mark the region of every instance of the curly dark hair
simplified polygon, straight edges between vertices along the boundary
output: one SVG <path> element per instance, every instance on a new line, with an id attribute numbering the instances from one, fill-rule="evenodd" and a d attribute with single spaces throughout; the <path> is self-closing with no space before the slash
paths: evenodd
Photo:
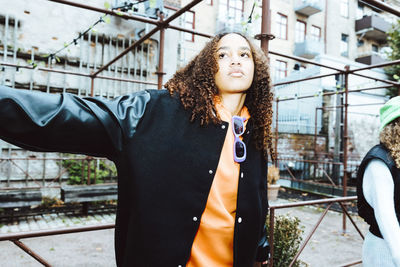
<path id="1" fill-rule="evenodd" d="M 391 155 L 395 162 L 397 168 L 400 168 L 400 144 L 399 140 L 400 132 L 400 118 L 397 118 L 384 127 L 380 133 L 379 138 L 381 143 L 389 150 Z"/>
<path id="2" fill-rule="evenodd" d="M 216 51 L 219 40 L 224 36 L 231 33 L 238 34 L 246 39 L 251 49 L 254 62 L 254 75 L 252 83 L 246 94 L 245 105 L 248 108 L 254 128 L 254 141 L 257 149 L 262 150 L 267 161 L 269 150 L 272 161 L 276 158 L 273 149 L 271 127 L 273 110 L 272 109 L 273 93 L 272 93 L 268 62 L 264 53 L 250 41 L 250 39 L 241 33 L 233 32 L 226 32 L 214 36 L 205 46 L 196 57 L 189 62 L 185 67 L 177 71 L 173 77 L 164 85 L 171 95 L 178 94 L 184 108 L 192 111 L 191 117 L 191 121 L 198 119 L 201 125 L 206 125 L 210 123 L 219 124 L 221 120 L 215 107 L 214 98 L 218 93 L 218 89 L 215 82 L 215 75 L 218 71 L 218 67 Z"/>

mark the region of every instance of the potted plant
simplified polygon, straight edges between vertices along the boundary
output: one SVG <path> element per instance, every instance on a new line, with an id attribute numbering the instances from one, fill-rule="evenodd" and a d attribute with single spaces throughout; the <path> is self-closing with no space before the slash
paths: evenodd
<path id="1" fill-rule="evenodd" d="M 276 200 L 277 198 L 280 186 L 277 182 L 278 181 L 280 177 L 279 172 L 279 168 L 273 165 L 272 165 L 268 167 L 267 181 L 268 187 L 268 200 Z"/>
<path id="2" fill-rule="evenodd" d="M 304 232 L 304 226 L 300 225 L 300 219 L 294 216 L 290 216 L 289 214 L 284 214 L 275 216 L 274 231 L 274 247 L 273 262 L 273 266 L 278 267 L 284 267 L 289 266 L 294 257 L 297 253 L 300 247 L 302 240 L 302 235 Z M 298 259 L 293 266 L 295 267 L 306 266 L 310 266 L 306 263 Z M 267 216 L 266 225 L 267 231 L 269 234 L 269 216 Z M 267 264 L 262 266 L 268 266 Z"/>

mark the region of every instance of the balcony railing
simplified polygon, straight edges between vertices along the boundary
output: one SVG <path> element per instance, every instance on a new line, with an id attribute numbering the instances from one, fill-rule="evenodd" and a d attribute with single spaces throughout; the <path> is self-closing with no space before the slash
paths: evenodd
<path id="1" fill-rule="evenodd" d="M 360 54 L 355 60 L 357 62 L 369 65 L 373 65 L 383 63 L 388 61 L 383 57 L 382 57 L 380 53 L 371 51 L 372 52 Z"/>
<path id="2" fill-rule="evenodd" d="M 387 31 L 391 28 L 391 24 L 379 16 L 374 14 L 375 15 L 365 16 L 355 22 L 356 34 L 361 35 L 366 38 L 374 40 L 382 43 L 386 42 L 387 35 Z"/>
<path id="3" fill-rule="evenodd" d="M 315 40 L 311 38 L 307 38 L 302 42 L 295 43 L 294 54 L 294 55 L 306 58 L 311 59 L 323 53 L 324 48 L 324 44 L 321 41 Z"/>
<path id="4" fill-rule="evenodd" d="M 325 1 L 315 0 L 296 0 L 294 8 L 295 12 L 305 16 L 310 16 L 317 13 L 321 12 L 323 9 L 323 2 Z"/>

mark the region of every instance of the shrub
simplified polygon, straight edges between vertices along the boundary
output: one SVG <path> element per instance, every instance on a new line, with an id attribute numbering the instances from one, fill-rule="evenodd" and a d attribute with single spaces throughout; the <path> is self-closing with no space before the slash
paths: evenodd
<path id="1" fill-rule="evenodd" d="M 300 226 L 300 220 L 296 217 L 285 215 L 279 215 L 275 217 L 274 232 L 274 254 L 273 258 L 274 266 L 279 267 L 288 267 L 294 257 L 297 253 L 302 240 L 303 227 Z M 299 260 L 297 260 L 293 266 L 299 267 L 300 266 L 308 266 L 307 264 Z M 266 222 L 267 232 L 269 231 L 269 215 Z"/>
<path id="2" fill-rule="evenodd" d="M 80 160 L 69 159 L 62 161 L 62 166 L 67 169 L 69 176 L 68 180 L 68 184 L 73 185 L 86 183 L 88 175 L 88 161 Z M 107 164 L 104 160 L 100 160 L 97 167 L 94 160 L 90 162 L 90 184 L 97 183 L 102 183 L 105 178 L 111 177 L 115 177 L 117 174 L 117 172 L 114 164 Z M 95 169 L 96 171 L 96 182 L 95 179 Z"/>

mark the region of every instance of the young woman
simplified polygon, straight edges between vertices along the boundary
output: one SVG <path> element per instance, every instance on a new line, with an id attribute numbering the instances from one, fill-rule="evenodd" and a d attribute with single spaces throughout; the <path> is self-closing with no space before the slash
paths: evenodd
<path id="1" fill-rule="evenodd" d="M 265 55 L 242 35 L 237 33 L 224 33 L 214 37 L 205 47 L 184 69 L 180 70 L 165 84 L 166 90 L 149 90 L 119 97 L 111 101 L 98 98 L 80 98 L 70 94 L 52 95 L 28 92 L 0 87 L 0 138 L 25 148 L 34 150 L 78 153 L 106 157 L 114 161 L 118 170 L 118 203 L 115 236 L 116 261 L 118 266 L 230 266 L 247 267 L 267 259 L 267 244 L 264 224 L 268 206 L 266 191 L 267 163 L 267 152 L 272 149 L 271 140 L 272 100 L 269 72 Z"/>
<path id="2" fill-rule="evenodd" d="M 380 113 L 381 124 L 380 131 L 380 144 L 375 146 L 367 153 L 360 166 L 358 172 L 358 182 L 357 187 L 359 215 L 371 226 L 365 238 L 363 249 L 363 266 L 368 267 L 382 266 L 389 267 L 400 267 L 400 251 L 399 247 L 400 241 L 400 134 L 400 97 L 395 97 L 390 100 L 381 108 Z"/>

